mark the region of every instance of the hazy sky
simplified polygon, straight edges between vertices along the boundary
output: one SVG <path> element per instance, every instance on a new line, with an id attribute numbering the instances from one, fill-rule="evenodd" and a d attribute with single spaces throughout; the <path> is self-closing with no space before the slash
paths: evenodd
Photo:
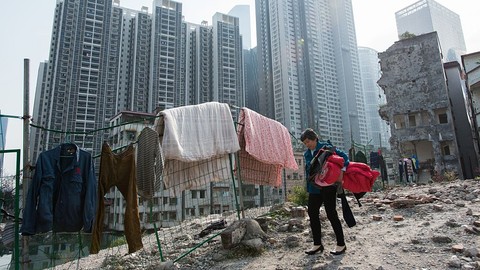
<path id="1" fill-rule="evenodd" d="M 2 1 L 2 16 L 0 16 L 0 36 L 2 40 L 0 44 L 1 59 L 0 66 L 0 109 L 2 114 L 22 116 L 23 112 L 23 58 L 30 58 L 30 113 L 32 109 L 39 63 L 48 59 L 54 10 L 57 0 L 14 0 L 12 1 Z M 384 51 L 397 40 L 396 26 L 394 13 L 399 10 L 417 1 L 415 0 L 353 0 L 357 40 L 358 45 L 372 48 L 378 51 Z M 468 53 L 480 51 L 480 28 L 478 24 L 478 12 L 480 8 L 480 0 L 436 0 L 441 4 L 460 15 Z M 211 19 L 215 12 L 227 13 L 236 4 L 247 4 L 251 6 L 251 26 L 255 27 L 254 0 L 179 0 L 183 5 L 183 13 L 187 22 L 198 23 L 205 20 L 211 23 Z M 22 145 L 22 120 L 9 119 L 6 143 L 6 149 L 20 149 Z M 148 7 L 151 13 L 153 0 L 121 0 L 121 6 L 137 10 L 144 6 Z M 5 172 L 12 175 L 15 171 L 15 158 L 13 154 L 5 154 Z M 252 28 L 252 44 L 256 43 L 255 30 Z"/>

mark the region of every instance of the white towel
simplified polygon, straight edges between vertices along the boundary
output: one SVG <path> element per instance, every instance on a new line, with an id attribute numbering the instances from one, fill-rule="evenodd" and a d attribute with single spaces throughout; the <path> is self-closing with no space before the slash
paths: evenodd
<path id="1" fill-rule="evenodd" d="M 240 149 L 230 109 L 227 104 L 215 102 L 202 103 L 204 104 L 179 107 L 162 111 L 156 122 L 156 129 L 160 136 L 162 141 L 163 154 L 165 159 L 174 159 L 182 161 L 198 161 L 218 156 L 236 152 Z"/>

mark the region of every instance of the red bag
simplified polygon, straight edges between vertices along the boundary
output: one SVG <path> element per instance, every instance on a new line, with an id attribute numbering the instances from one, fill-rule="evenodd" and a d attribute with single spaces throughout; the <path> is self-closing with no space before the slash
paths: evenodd
<path id="1" fill-rule="evenodd" d="M 327 161 L 324 162 L 321 172 L 316 174 L 314 184 L 317 186 L 322 187 L 329 186 L 335 183 L 338 179 L 341 173 L 342 168 L 344 163 L 344 158 L 335 154 L 328 157 Z"/>

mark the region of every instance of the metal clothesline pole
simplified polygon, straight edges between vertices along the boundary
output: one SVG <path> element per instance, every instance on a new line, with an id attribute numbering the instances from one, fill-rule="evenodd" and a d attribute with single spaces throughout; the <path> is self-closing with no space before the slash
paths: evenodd
<path id="1" fill-rule="evenodd" d="M 29 68 L 30 60 L 26 58 L 24 60 L 24 88 L 23 121 L 23 161 L 22 165 L 23 171 L 22 192 L 22 208 L 24 208 L 29 185 L 30 183 L 29 143 L 29 124 L 30 120 L 29 103 Z M 29 261 L 29 238 L 24 236 L 22 239 L 23 248 L 22 246 L 22 269 L 27 269 Z"/>

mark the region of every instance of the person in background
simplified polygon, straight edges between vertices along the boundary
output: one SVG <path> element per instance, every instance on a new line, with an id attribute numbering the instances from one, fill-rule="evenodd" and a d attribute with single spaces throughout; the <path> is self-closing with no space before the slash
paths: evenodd
<path id="1" fill-rule="evenodd" d="M 334 255 L 339 255 L 345 252 L 346 248 L 342 226 L 336 210 L 336 197 L 337 185 L 334 185 L 318 188 L 308 181 L 309 175 L 310 164 L 312 160 L 316 155 L 320 149 L 326 146 L 332 147 L 332 144 L 319 142 L 318 135 L 310 127 L 301 133 L 301 140 L 308 149 L 304 152 L 305 164 L 305 175 L 307 180 L 308 204 L 308 213 L 310 220 L 310 226 L 312 231 L 313 241 L 313 246 L 308 250 L 304 252 L 310 256 L 324 250 L 321 237 L 320 208 L 323 204 L 328 218 L 334 231 L 336 238 L 336 246 L 330 253 Z M 344 172 L 349 163 L 348 156 L 342 151 L 336 149 L 336 153 L 344 158 L 344 166 L 337 182 L 342 182 Z"/>

